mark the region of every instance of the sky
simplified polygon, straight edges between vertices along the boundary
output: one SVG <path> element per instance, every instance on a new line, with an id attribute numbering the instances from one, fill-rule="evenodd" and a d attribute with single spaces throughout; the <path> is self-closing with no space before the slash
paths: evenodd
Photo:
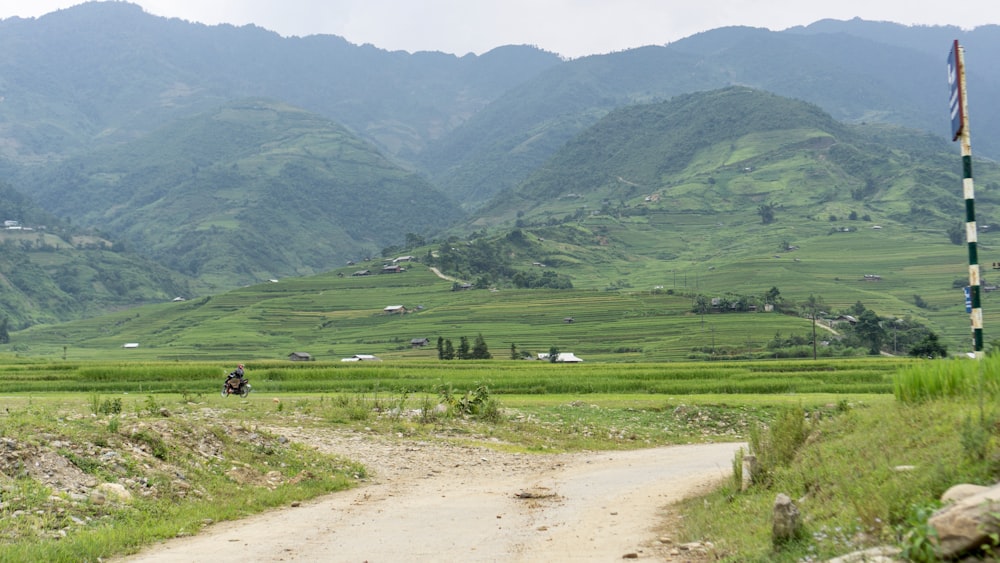
<path id="1" fill-rule="evenodd" d="M 356 44 L 371 44 L 386 50 L 439 51 L 461 55 L 469 53 L 481 54 L 501 45 L 531 45 L 570 58 L 607 53 L 641 46 L 666 44 L 702 31 L 735 24 L 781 30 L 827 18 L 845 20 L 859 17 L 866 20 L 895 22 L 907 25 L 952 25 L 967 29 L 989 24 L 1000 24 L 1000 3 L 996 0 L 548 0 L 132 0 L 150 14 L 209 24 L 256 25 L 288 37 L 332 33 Z M 12 17 L 32 18 L 81 3 L 81 0 L 1 0 L 0 19 Z"/>

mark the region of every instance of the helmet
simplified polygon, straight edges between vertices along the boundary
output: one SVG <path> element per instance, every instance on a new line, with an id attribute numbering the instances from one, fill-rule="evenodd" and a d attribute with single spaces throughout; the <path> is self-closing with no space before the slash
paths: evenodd
<path id="1" fill-rule="evenodd" d="M 244 368 L 244 365 L 243 364 L 239 364 L 238 367 L 240 368 Z"/>

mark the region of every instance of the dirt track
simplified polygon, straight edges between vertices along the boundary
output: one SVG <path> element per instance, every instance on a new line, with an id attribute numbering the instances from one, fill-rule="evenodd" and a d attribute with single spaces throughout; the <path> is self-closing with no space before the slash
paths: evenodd
<path id="1" fill-rule="evenodd" d="M 737 443 L 696 445 L 618 452 L 548 455 L 507 454 L 487 449 L 434 443 L 414 443 L 367 435 L 282 429 L 287 437 L 363 462 L 373 474 L 361 487 L 237 522 L 214 524 L 195 537 L 179 538 L 151 547 L 126 562 L 209 561 L 213 563 L 295 561 L 378 562 L 487 562 L 620 561 L 624 557 L 658 561 L 687 561 L 698 558 L 661 537 L 665 506 L 679 499 L 702 491 L 728 476 Z"/>

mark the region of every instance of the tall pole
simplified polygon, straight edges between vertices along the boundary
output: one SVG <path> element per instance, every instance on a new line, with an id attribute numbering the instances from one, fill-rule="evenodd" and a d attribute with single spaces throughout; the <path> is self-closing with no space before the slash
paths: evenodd
<path id="1" fill-rule="evenodd" d="M 964 50 L 955 39 L 948 61 L 948 77 L 951 88 L 950 110 L 951 114 L 953 140 L 960 140 L 963 174 L 963 194 L 965 199 L 966 215 L 965 226 L 969 260 L 969 281 L 971 305 L 970 317 L 973 336 L 973 354 L 976 359 L 983 359 L 983 316 L 981 302 L 981 279 L 978 261 L 977 238 L 977 230 L 975 218 L 974 191 L 967 96 L 965 77 Z"/>

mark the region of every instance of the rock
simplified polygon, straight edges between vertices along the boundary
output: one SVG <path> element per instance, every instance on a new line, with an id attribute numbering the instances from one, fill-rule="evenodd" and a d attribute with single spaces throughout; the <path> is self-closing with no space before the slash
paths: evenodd
<path id="1" fill-rule="evenodd" d="M 116 483 L 102 483 L 96 487 L 96 491 L 106 496 L 106 498 L 111 498 L 120 502 L 128 502 L 132 500 L 132 495 L 123 485 Z"/>
<path id="2" fill-rule="evenodd" d="M 1000 511 L 1000 486 L 994 486 L 982 491 L 962 498 L 938 510 L 928 519 L 928 523 L 936 532 L 937 553 L 941 558 L 950 559 L 974 549 L 987 542 L 992 534 L 1000 533 L 1000 530 L 993 515 Z"/>
<path id="3" fill-rule="evenodd" d="M 160 416 L 165 417 L 170 417 L 171 415 L 170 411 L 167 408 L 163 407 L 165 408 L 160 408 L 159 411 Z"/>
<path id="4" fill-rule="evenodd" d="M 772 543 L 775 545 L 780 545 L 785 543 L 798 537 L 801 531 L 801 520 L 799 511 L 789 496 L 783 493 L 779 493 L 776 498 L 773 507 Z"/>
<path id="5" fill-rule="evenodd" d="M 106 503 L 107 499 L 105 495 L 99 491 L 93 491 L 90 496 L 91 502 L 96 505 L 102 505 Z"/>
<path id="6" fill-rule="evenodd" d="M 989 487 L 985 486 L 968 484 L 959 484 L 951 487 L 942 494 L 940 500 L 946 504 L 959 501 L 970 496 L 989 490 Z"/>

